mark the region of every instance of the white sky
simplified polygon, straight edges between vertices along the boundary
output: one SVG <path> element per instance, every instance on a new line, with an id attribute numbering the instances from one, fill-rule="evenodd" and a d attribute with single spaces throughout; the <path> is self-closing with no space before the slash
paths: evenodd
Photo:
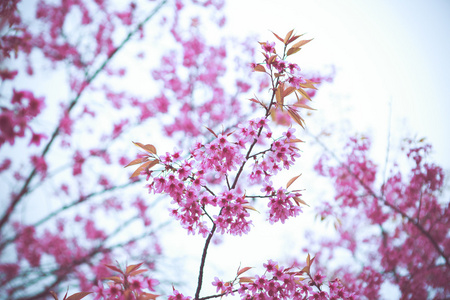
<path id="1" fill-rule="evenodd" d="M 324 66 L 335 65 L 337 73 L 334 83 L 323 89 L 329 92 L 313 106 L 319 109 L 317 115 L 325 115 L 339 108 L 342 115 L 335 116 L 334 121 L 350 120 L 356 130 L 370 132 L 374 137 L 376 142 L 386 140 L 389 115 L 389 102 L 392 101 L 392 119 L 391 132 L 401 138 L 408 136 L 425 137 L 433 144 L 437 159 L 446 169 L 450 169 L 450 158 L 447 154 L 450 149 L 446 131 L 450 128 L 450 2 L 445 0 L 436 1 L 404 0 L 356 1 L 346 0 L 340 1 L 272 0 L 248 0 L 244 1 L 228 1 L 227 6 L 228 25 L 232 30 L 232 34 L 240 34 L 244 37 L 250 32 L 258 35 L 264 40 L 273 40 L 271 31 L 284 36 L 290 29 L 295 29 L 297 33 L 306 33 L 305 38 L 315 38 L 297 55 L 304 70 L 322 70 Z"/>

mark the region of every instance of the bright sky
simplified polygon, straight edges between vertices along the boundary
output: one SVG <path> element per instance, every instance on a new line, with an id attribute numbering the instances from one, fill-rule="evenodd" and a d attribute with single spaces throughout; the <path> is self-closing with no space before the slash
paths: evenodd
<path id="1" fill-rule="evenodd" d="M 314 107 L 319 109 L 316 115 L 331 116 L 338 109 L 339 113 L 333 121 L 350 121 L 353 125 L 354 129 L 371 133 L 377 142 L 383 143 L 387 136 L 389 120 L 389 102 L 392 102 L 392 114 L 391 133 L 393 137 L 402 138 L 408 136 L 426 137 L 434 146 L 436 158 L 446 169 L 450 169 L 449 142 L 445 137 L 450 126 L 450 41 L 449 37 L 450 23 L 450 2 L 445 0 L 433 1 L 409 0 L 390 1 L 386 0 L 374 1 L 355 1 L 347 0 L 337 1 L 281 0 L 277 1 L 265 0 L 247 0 L 245 1 L 229 1 L 227 5 L 228 26 L 232 27 L 232 33 L 246 36 L 250 31 L 265 40 L 273 40 L 271 31 L 284 36 L 290 29 L 295 29 L 297 33 L 306 33 L 305 38 L 315 38 L 297 55 L 301 61 L 300 66 L 305 70 L 326 70 L 326 66 L 334 65 L 336 69 L 335 83 L 323 88 L 327 92 Z"/>

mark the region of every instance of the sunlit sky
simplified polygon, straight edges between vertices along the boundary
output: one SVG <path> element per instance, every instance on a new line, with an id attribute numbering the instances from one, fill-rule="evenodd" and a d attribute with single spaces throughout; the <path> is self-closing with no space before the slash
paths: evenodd
<path id="1" fill-rule="evenodd" d="M 270 30 L 282 36 L 293 28 L 298 33 L 305 33 L 306 39 L 315 38 L 298 54 L 303 70 L 327 70 L 326 66 L 334 65 L 336 69 L 335 82 L 325 89 L 319 103 L 315 103 L 318 113 L 342 109 L 332 122 L 342 120 L 350 121 L 356 131 L 364 131 L 374 136 L 375 142 L 386 140 L 388 130 L 390 105 L 392 106 L 391 133 L 392 138 L 410 136 L 425 137 L 434 145 L 435 157 L 446 169 L 450 169 L 449 145 L 447 129 L 450 129 L 450 38 L 450 2 L 445 0 L 435 1 L 406 0 L 394 1 L 349 1 L 254 0 L 250 1 L 228 1 L 227 6 L 228 26 L 232 29 L 232 33 L 244 36 L 253 33 L 266 40 L 273 40 Z"/>

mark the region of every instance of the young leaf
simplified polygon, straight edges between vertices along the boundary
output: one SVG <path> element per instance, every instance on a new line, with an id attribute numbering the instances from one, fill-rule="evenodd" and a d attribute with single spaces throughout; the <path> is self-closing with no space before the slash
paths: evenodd
<path id="1" fill-rule="evenodd" d="M 148 271 L 147 269 L 140 269 L 142 270 L 137 270 L 130 273 L 129 276 L 135 276 Z"/>
<path id="2" fill-rule="evenodd" d="M 304 35 L 302 34 L 300 35 L 295 35 L 292 37 L 291 37 L 287 43 L 288 44 L 292 43 L 294 41 L 300 37 Z"/>
<path id="3" fill-rule="evenodd" d="M 156 149 L 153 145 L 149 144 L 144 145 L 144 144 L 137 142 L 133 142 L 135 145 L 147 152 L 152 154 L 157 155 L 157 153 Z"/>
<path id="4" fill-rule="evenodd" d="M 276 34 L 273 32 L 272 32 L 275 36 L 276 38 L 282 42 L 284 42 L 284 40 Z"/>
<path id="5" fill-rule="evenodd" d="M 79 300 L 92 293 L 93 292 L 78 292 L 80 293 L 76 293 L 68 297 L 66 300 Z"/>
<path id="6" fill-rule="evenodd" d="M 309 206 L 307 203 L 298 197 L 293 197 L 293 198 L 299 207 L 300 205 L 301 204 L 305 204 L 303 205 Z"/>
<path id="7" fill-rule="evenodd" d="M 307 79 L 304 80 L 307 82 L 299 85 L 304 88 L 309 88 L 317 90 L 318 89 L 314 86 L 314 82 L 311 81 Z"/>
<path id="8" fill-rule="evenodd" d="M 312 108 L 305 104 L 303 104 L 298 102 L 292 105 L 294 106 L 307 109 L 312 110 L 316 110 Z"/>
<path id="9" fill-rule="evenodd" d="M 289 180 L 286 186 L 286 189 L 288 189 L 290 185 L 294 182 L 295 182 L 295 180 L 299 178 L 302 174 L 299 175 L 294 177 Z"/>
<path id="10" fill-rule="evenodd" d="M 58 300 L 58 296 L 57 295 L 54 291 L 50 291 L 50 293 L 53 297 L 55 300 Z"/>
<path id="11" fill-rule="evenodd" d="M 254 71 L 261 72 L 266 72 L 265 68 L 264 67 L 264 66 L 258 64 L 258 66 L 257 64 L 254 68 Z"/>
<path id="12" fill-rule="evenodd" d="M 291 47 L 287 52 L 287 54 L 286 52 L 287 56 L 289 56 L 298 52 L 302 49 L 300 48 Z"/>
<path id="13" fill-rule="evenodd" d="M 295 277 L 294 282 L 298 283 L 296 284 L 301 284 L 302 282 L 303 281 L 307 278 L 304 277 Z"/>
<path id="14" fill-rule="evenodd" d="M 283 97 L 286 97 L 296 90 L 296 88 L 291 86 L 289 87 L 283 91 Z"/>
<path id="15" fill-rule="evenodd" d="M 112 270 L 120 273 L 123 274 L 122 270 L 121 270 L 117 267 L 113 265 L 105 264 L 105 266 Z"/>
<path id="16" fill-rule="evenodd" d="M 138 167 L 133 173 L 130 178 L 132 178 L 138 176 L 139 176 L 142 171 L 147 170 L 151 168 L 160 162 L 158 161 L 160 160 L 151 160 L 147 162 Z"/>
<path id="17" fill-rule="evenodd" d="M 122 278 L 118 276 L 109 276 L 111 277 L 102 278 L 105 280 L 109 280 L 113 281 L 118 284 L 121 284 L 122 282 Z"/>
<path id="18" fill-rule="evenodd" d="M 307 266 L 306 266 L 300 271 L 303 273 L 309 274 L 310 272 L 310 268 Z"/>
<path id="19" fill-rule="evenodd" d="M 289 107 L 288 109 L 288 113 L 293 120 L 300 125 L 303 129 L 305 128 L 303 124 L 304 122 L 304 120 L 300 117 L 296 111 Z"/>
<path id="20" fill-rule="evenodd" d="M 260 212 L 253 207 L 249 205 L 243 205 L 242 207 L 246 209 L 249 209 L 255 211 L 259 213 Z"/>
<path id="21" fill-rule="evenodd" d="M 277 88 L 276 93 L 276 100 L 278 105 L 281 109 L 282 111 L 283 109 L 283 104 L 284 104 L 282 93 L 283 86 L 281 83 L 280 86 Z"/>
<path id="22" fill-rule="evenodd" d="M 139 300 L 151 300 L 155 299 L 160 296 L 160 295 L 148 293 L 143 293 L 136 299 Z"/>
<path id="23" fill-rule="evenodd" d="M 245 267 L 241 269 L 237 272 L 237 276 L 239 276 L 245 272 L 252 268 L 253 267 Z"/>
<path id="24" fill-rule="evenodd" d="M 299 139 L 291 139 L 286 142 L 288 143 L 292 143 L 305 142 Z"/>
<path id="25" fill-rule="evenodd" d="M 308 94 L 302 89 L 300 88 L 296 90 L 298 91 L 296 92 L 299 92 L 302 96 L 311 101 L 312 101 Z M 295 93 L 299 102 L 301 102 L 301 98 L 296 94 L 298 93 Z"/>
<path id="26" fill-rule="evenodd" d="M 205 126 L 205 128 L 209 131 L 217 138 L 218 138 L 217 134 L 211 129 Z"/>
<path id="27" fill-rule="evenodd" d="M 284 44 L 286 45 L 292 35 L 292 34 L 294 30 L 292 30 L 288 32 L 285 37 L 283 41 Z"/>
<path id="28" fill-rule="evenodd" d="M 130 166 L 134 165 L 139 164 L 148 160 L 148 158 L 146 157 L 144 158 L 138 158 L 132 161 L 125 166 L 123 167 L 125 168 L 129 166 Z"/>
<path id="29" fill-rule="evenodd" d="M 302 40 L 296 43 L 291 47 L 295 48 L 299 48 L 308 43 L 313 40 L 311 39 L 309 40 Z"/>
<path id="30" fill-rule="evenodd" d="M 254 280 L 254 278 L 252 277 L 240 277 L 239 279 L 239 283 L 248 282 L 248 283 L 252 283 Z"/>
<path id="31" fill-rule="evenodd" d="M 267 60 L 267 64 L 269 64 L 269 65 L 273 63 L 273 62 L 277 57 L 277 55 L 273 55 Z"/>
<path id="32" fill-rule="evenodd" d="M 126 267 L 125 275 L 129 275 L 132 272 L 138 269 L 142 266 L 143 263 L 139 263 L 139 264 L 130 265 Z"/>

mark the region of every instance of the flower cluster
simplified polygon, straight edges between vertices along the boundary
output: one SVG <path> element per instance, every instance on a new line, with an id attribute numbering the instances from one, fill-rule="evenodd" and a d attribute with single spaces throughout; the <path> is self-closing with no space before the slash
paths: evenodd
<path id="1" fill-rule="evenodd" d="M 12 108 L 1 107 L 0 116 L 0 147 L 7 142 L 12 145 L 13 145 L 17 137 L 24 137 L 27 130 L 31 130 L 32 136 L 29 145 L 33 144 L 39 147 L 41 140 L 46 138 L 46 135 L 33 132 L 33 131 L 29 123 L 41 113 L 45 106 L 44 102 L 44 98 L 36 98 L 33 93 L 29 91 L 18 91 L 14 90 L 11 102 Z"/>
<path id="2" fill-rule="evenodd" d="M 401 166 L 395 166 L 385 178 L 383 184 L 377 188 L 375 179 L 380 172 L 379 168 L 369 159 L 370 139 L 365 138 L 351 138 L 347 145 L 347 152 L 341 164 L 333 165 L 323 157 L 316 166 L 316 170 L 322 175 L 332 178 L 336 192 L 335 203 L 330 203 L 320 209 L 319 214 L 324 218 L 333 218 L 346 221 L 337 226 L 338 238 L 321 242 L 320 249 L 335 249 L 341 247 L 348 249 L 356 257 L 363 251 L 370 257 L 370 264 L 365 264 L 359 273 L 350 273 L 345 265 L 339 268 L 338 273 L 348 284 L 349 288 L 369 298 L 380 296 L 381 285 L 385 282 L 396 285 L 404 298 L 429 298 L 431 294 L 438 299 L 447 297 L 450 292 L 448 287 L 450 262 L 447 249 L 450 240 L 448 234 L 450 226 L 449 205 L 438 201 L 438 197 L 442 191 L 444 175 L 442 168 L 432 163 L 427 162 L 427 156 L 431 150 L 431 146 L 422 140 L 417 141 L 407 140 L 403 150 L 405 155 L 412 163 L 408 172 Z M 369 253 L 361 245 L 372 244 Z M 365 229 L 355 233 L 354 228 Z"/>
<path id="3" fill-rule="evenodd" d="M 240 295 L 241 299 L 262 299 L 266 300 L 279 299 L 336 299 L 356 299 L 354 294 L 347 291 L 339 279 L 335 279 L 325 284 L 325 277 L 319 272 L 313 275 L 310 271 L 314 258 L 311 260 L 308 254 L 307 264 L 304 268 L 298 269 L 291 267 L 286 268 L 271 260 L 264 264 L 265 272 L 260 276 L 248 277 L 240 276 L 251 268 L 244 268 L 238 271 L 236 278 L 232 281 L 228 282 L 224 282 L 216 277 L 212 283 L 216 288 L 218 292 L 224 295 L 232 295 L 236 292 Z M 237 284 L 239 288 L 233 288 Z"/>
<path id="4" fill-rule="evenodd" d="M 155 291 L 155 286 L 159 284 L 159 280 L 144 277 L 141 274 L 147 271 L 146 269 L 141 269 L 142 263 L 134 265 L 129 265 L 123 270 L 113 265 L 106 265 L 106 267 L 118 273 L 118 276 L 111 276 L 104 279 L 109 281 L 106 287 L 103 283 L 99 283 L 95 292 L 95 300 L 100 299 L 113 299 L 136 300 L 147 299 L 145 300 L 155 299 L 159 296 L 157 294 L 149 293 Z"/>
<path id="5" fill-rule="evenodd" d="M 254 185 L 265 183 L 264 192 L 268 202 L 269 212 L 269 221 L 272 223 L 280 221 L 284 223 L 287 218 L 296 216 L 301 212 L 300 208 L 294 198 L 299 197 L 300 193 L 291 193 L 285 189 L 280 188 L 276 190 L 272 185 L 271 178 L 284 168 L 288 169 L 300 155 L 294 144 L 297 140 L 294 134 L 295 130 L 291 128 L 278 139 L 274 141 L 266 118 L 251 120 L 245 125 L 241 125 L 238 130 L 227 134 L 217 134 L 211 142 L 204 144 L 199 142 L 194 145 L 187 159 L 182 159 L 179 152 L 158 156 L 152 154 L 158 163 L 164 167 L 159 176 L 152 176 L 156 171 L 149 173 L 152 180 L 149 186 L 150 193 L 167 193 L 172 199 L 176 207 L 171 210 L 171 215 L 175 217 L 189 233 L 199 233 L 205 236 L 211 232 L 203 218 L 203 214 L 209 217 L 220 233 L 229 233 L 235 235 L 241 235 L 247 233 L 250 229 L 251 222 L 248 210 L 255 210 L 248 203 L 244 194 L 236 189 L 237 183 L 247 161 L 252 160 L 251 171 L 247 176 Z M 271 145 L 266 149 L 253 155 L 251 151 L 256 142 Z M 219 180 L 228 186 L 218 193 L 213 191 L 213 184 Z M 209 207 L 218 207 L 218 215 L 209 216 Z"/>

